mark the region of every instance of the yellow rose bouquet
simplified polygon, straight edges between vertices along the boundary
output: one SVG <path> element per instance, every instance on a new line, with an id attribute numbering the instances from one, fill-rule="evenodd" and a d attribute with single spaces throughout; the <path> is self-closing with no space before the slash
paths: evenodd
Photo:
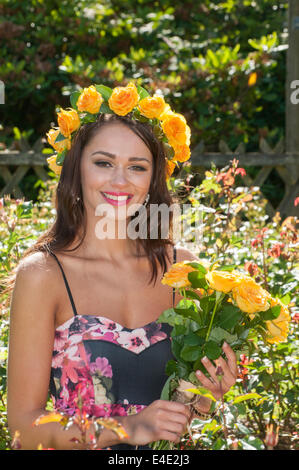
<path id="1" fill-rule="evenodd" d="M 236 354 L 247 353 L 254 349 L 258 339 L 262 339 L 267 343 L 275 343 L 286 341 L 289 327 L 290 315 L 287 306 L 278 298 L 273 297 L 251 277 L 235 269 L 235 266 L 220 266 L 217 262 L 210 264 L 203 260 L 199 262 L 192 262 L 186 261 L 173 264 L 170 270 L 163 277 L 162 284 L 168 285 L 177 289 L 183 298 L 175 307 L 164 311 L 158 321 L 168 323 L 173 327 L 171 335 L 172 351 L 175 359 L 168 361 L 166 368 L 166 372 L 169 377 L 162 392 L 161 398 L 189 403 L 195 403 L 198 396 L 203 395 L 213 399 L 212 395 L 199 384 L 195 372 L 197 370 L 207 373 L 201 361 L 204 356 L 217 363 L 217 359 L 223 354 L 222 347 L 224 341 L 229 344 Z"/>

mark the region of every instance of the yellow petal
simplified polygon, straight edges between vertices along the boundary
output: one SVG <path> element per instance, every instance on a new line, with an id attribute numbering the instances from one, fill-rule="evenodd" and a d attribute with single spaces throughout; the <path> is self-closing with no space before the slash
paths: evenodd
<path id="1" fill-rule="evenodd" d="M 56 412 L 53 412 L 46 415 L 42 415 L 35 420 L 33 424 L 35 426 L 52 422 L 60 422 L 65 417 L 61 414 Z"/>

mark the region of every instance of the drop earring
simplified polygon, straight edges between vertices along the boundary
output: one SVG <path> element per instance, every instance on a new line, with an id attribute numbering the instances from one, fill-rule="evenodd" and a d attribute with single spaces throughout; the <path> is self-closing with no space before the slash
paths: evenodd
<path id="1" fill-rule="evenodd" d="M 150 196 L 150 194 L 148 193 L 146 198 L 143 204 L 146 208 L 146 206 L 149 200 Z"/>

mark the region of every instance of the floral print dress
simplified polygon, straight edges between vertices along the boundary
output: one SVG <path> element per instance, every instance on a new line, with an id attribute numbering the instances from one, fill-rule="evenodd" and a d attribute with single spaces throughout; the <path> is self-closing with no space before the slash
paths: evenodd
<path id="1" fill-rule="evenodd" d="M 129 329 L 106 317 L 93 315 L 78 315 L 69 286 L 62 267 L 57 257 L 51 252 L 61 270 L 74 312 L 74 316 L 56 329 L 54 343 L 51 369 L 50 386 L 50 391 L 56 410 L 73 415 L 78 405 L 78 397 L 80 397 L 83 409 L 88 415 L 98 417 L 109 417 L 134 414 L 139 412 L 155 400 L 159 399 L 164 385 L 168 377 L 165 372 L 166 363 L 173 358 L 170 337 L 171 327 L 167 324 L 154 321 L 140 328 Z M 136 447 L 126 444 L 118 444 L 109 449 L 130 450 Z M 138 449 L 151 449 L 147 446 L 139 446 Z"/>

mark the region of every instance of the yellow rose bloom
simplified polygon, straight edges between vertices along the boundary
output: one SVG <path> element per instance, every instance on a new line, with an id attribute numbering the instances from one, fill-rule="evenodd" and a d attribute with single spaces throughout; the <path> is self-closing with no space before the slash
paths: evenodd
<path id="1" fill-rule="evenodd" d="M 187 264 L 190 261 L 182 261 L 184 262 L 174 263 L 168 272 L 164 274 L 162 281 L 161 280 L 162 284 L 177 288 L 192 286 L 188 278 L 188 273 L 196 270 Z"/>
<path id="2" fill-rule="evenodd" d="M 166 180 L 168 180 L 171 176 L 175 168 L 176 164 L 177 163 L 173 160 L 168 160 L 166 157 Z"/>
<path id="3" fill-rule="evenodd" d="M 47 134 L 47 139 L 49 144 L 59 153 L 66 149 L 67 150 L 69 150 L 71 146 L 71 142 L 70 142 L 69 138 L 67 138 L 62 141 L 55 143 L 55 140 L 60 132 L 60 130 L 58 129 L 50 129 L 48 133 Z"/>
<path id="4" fill-rule="evenodd" d="M 94 85 L 89 86 L 91 87 L 85 88 L 84 89 L 82 93 L 81 93 L 77 101 L 77 106 L 79 111 L 84 112 L 88 112 L 92 114 L 94 114 L 98 113 L 103 102 L 104 101 L 101 94 L 97 91 Z"/>
<path id="5" fill-rule="evenodd" d="M 175 148 L 182 145 L 189 145 L 190 143 L 191 132 L 189 127 L 186 122 L 186 121 L 183 115 L 176 113 L 169 113 L 166 117 L 162 122 L 161 126 L 168 140 L 170 145 L 171 145 Z"/>
<path id="6" fill-rule="evenodd" d="M 60 175 L 62 170 L 62 166 L 56 164 L 56 155 L 54 155 L 52 156 L 47 158 L 47 161 L 50 168 L 56 175 Z"/>
<path id="7" fill-rule="evenodd" d="M 238 281 L 242 280 L 232 289 L 232 295 L 238 306 L 242 311 L 250 314 L 254 314 L 254 313 L 268 310 L 270 306 L 269 305 L 268 301 L 271 297 L 269 293 L 259 285 L 249 276 L 241 275 Z"/>
<path id="8" fill-rule="evenodd" d="M 176 161 L 183 162 L 187 161 L 190 157 L 191 156 L 191 152 L 189 146 L 185 144 L 177 146 L 174 148 L 175 152 L 174 158 Z"/>
<path id="9" fill-rule="evenodd" d="M 209 284 L 212 289 L 225 293 L 229 292 L 241 282 L 241 278 L 238 272 L 232 271 L 233 272 L 223 271 L 218 271 L 213 269 L 207 273 L 205 277 Z"/>
<path id="10" fill-rule="evenodd" d="M 268 334 L 267 341 L 272 344 L 275 343 L 286 341 L 288 335 L 289 329 L 289 323 L 291 319 L 289 311 L 287 307 L 277 298 L 271 298 L 271 307 L 278 305 L 280 305 L 281 309 L 280 313 L 278 317 L 272 320 L 266 321 L 267 328 L 268 330 Z"/>
<path id="11" fill-rule="evenodd" d="M 169 116 L 173 114 L 175 114 L 171 109 L 170 105 L 169 104 L 165 104 L 165 107 L 162 113 L 160 114 L 159 119 L 159 120 L 163 121 L 164 120 Z"/>
<path id="12" fill-rule="evenodd" d="M 166 105 L 166 104 L 163 97 L 157 96 L 156 95 L 152 97 L 149 96 L 139 101 L 138 106 L 138 108 L 141 114 L 150 119 L 159 118 L 162 113 L 164 112 Z"/>
<path id="13" fill-rule="evenodd" d="M 112 93 L 108 101 L 110 109 L 118 115 L 123 116 L 127 115 L 128 113 L 132 111 L 139 101 L 139 97 L 137 89 L 134 83 L 130 83 L 125 87 L 118 87 L 114 88 Z"/>
<path id="14" fill-rule="evenodd" d="M 72 133 L 80 127 L 80 119 L 76 111 L 77 110 L 75 110 L 71 108 L 66 109 L 68 110 L 61 109 L 59 113 L 57 113 L 58 119 L 58 123 L 60 131 L 65 137 L 69 137 Z"/>

